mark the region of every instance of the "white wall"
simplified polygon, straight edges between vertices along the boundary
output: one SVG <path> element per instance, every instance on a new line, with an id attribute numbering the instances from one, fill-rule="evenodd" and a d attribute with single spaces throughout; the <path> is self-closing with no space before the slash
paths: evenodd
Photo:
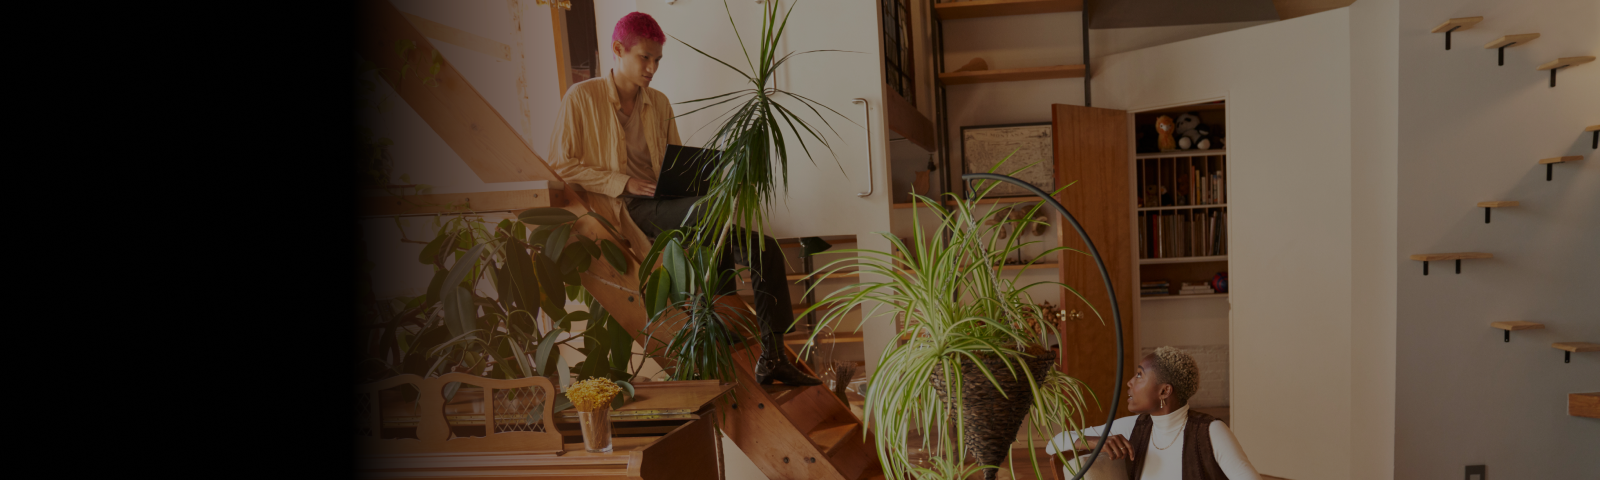
<path id="1" fill-rule="evenodd" d="M 1402 261 L 1393 269 L 1398 289 L 1394 479 L 1460 479 L 1465 465 L 1484 464 L 1495 478 L 1563 479 L 1600 478 L 1600 421 L 1565 415 L 1567 393 L 1600 390 L 1600 354 L 1575 354 L 1569 365 L 1548 344 L 1563 341 L 1600 342 L 1596 295 L 1600 290 L 1600 166 L 1583 128 L 1600 122 L 1600 65 L 1592 64 L 1561 70 L 1557 87 L 1550 89 L 1548 73 L 1533 68 L 1560 56 L 1600 55 L 1600 3 L 1592 0 L 1409 0 L 1399 3 L 1397 40 L 1398 60 L 1398 256 L 1416 253 L 1478 251 L 1494 253 L 1494 260 L 1465 261 L 1459 276 L 1448 263 L 1435 265 L 1430 276 L 1422 276 L 1418 262 Z M 1486 19 L 1472 29 L 1454 34 L 1454 50 L 1444 51 L 1442 36 L 1427 31 L 1446 18 L 1482 15 Z M 1503 34 L 1541 32 L 1542 38 L 1506 51 L 1506 66 L 1496 66 L 1495 52 L 1480 47 Z M 1547 329 L 1513 333 L 1508 344 L 1490 321 L 1523 320 L 1546 323 Z M 1522 206 L 1495 211 L 1492 224 L 1484 224 L 1476 201 L 1519 200 Z M 1585 160 L 1555 167 L 1554 180 L 1547 182 L 1539 158 L 1581 154 Z"/>
<path id="2" fill-rule="evenodd" d="M 1252 462 L 1262 473 L 1302 480 L 1349 478 L 1350 420 L 1349 386 L 1351 270 L 1350 136 L 1349 16 L 1343 9 L 1105 57 L 1096 69 L 1096 107 L 1138 110 L 1227 97 L 1229 134 L 1231 237 L 1234 246 L 1230 254 L 1232 427 Z"/>
<path id="3" fill-rule="evenodd" d="M 1401 258 L 1397 250 L 1397 210 L 1399 55 L 1396 46 L 1399 32 L 1398 0 L 1364 0 L 1350 6 L 1351 76 L 1351 226 L 1352 252 L 1350 346 L 1351 373 L 1350 390 L 1351 403 L 1350 478 L 1381 480 L 1394 479 L 1396 296 L 1395 272 Z"/>

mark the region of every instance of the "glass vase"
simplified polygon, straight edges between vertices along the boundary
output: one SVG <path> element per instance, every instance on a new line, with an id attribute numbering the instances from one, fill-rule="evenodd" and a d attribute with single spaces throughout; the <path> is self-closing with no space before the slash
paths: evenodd
<path id="1" fill-rule="evenodd" d="M 609 407 L 592 411 L 581 411 L 577 412 L 586 451 L 590 453 L 609 453 L 613 451 L 612 429 L 611 420 L 609 416 Z"/>

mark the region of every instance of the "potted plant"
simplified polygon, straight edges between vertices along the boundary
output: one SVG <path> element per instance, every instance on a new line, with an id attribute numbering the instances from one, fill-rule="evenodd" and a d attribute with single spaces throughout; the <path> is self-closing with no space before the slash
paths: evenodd
<path id="1" fill-rule="evenodd" d="M 418 261 L 435 269 L 425 294 L 414 297 L 378 300 L 371 295 L 371 281 L 364 281 L 361 305 L 362 346 L 358 383 L 407 374 L 429 377 L 455 372 L 502 379 L 544 376 L 564 388 L 575 379 L 604 378 L 614 381 L 631 397 L 631 381 L 638 372 L 632 365 L 632 336 L 583 289 L 578 277 L 595 261 L 605 261 L 622 270 L 628 265 L 619 247 L 608 240 L 597 242 L 572 231 L 578 217 L 565 209 L 543 208 L 524 211 L 518 221 L 504 220 L 495 224 L 459 215 L 436 223 L 437 235 L 423 246 Z M 571 366 L 560 354 L 562 347 L 579 353 L 585 360 Z M 556 412 L 572 407 L 565 394 L 556 395 Z M 569 300 L 585 303 L 588 311 L 565 311 Z M 458 385 L 447 387 L 447 396 L 453 396 Z M 586 322 L 585 329 L 574 329 L 575 322 Z M 485 282 L 495 291 L 480 291 Z"/>
<path id="2" fill-rule="evenodd" d="M 1002 268 L 1007 257 L 1025 246 L 1018 235 L 1001 235 L 1009 227 L 1019 231 L 1039 221 L 1032 213 L 1010 218 L 1006 209 L 977 205 L 983 194 L 969 200 L 954 199 L 953 208 L 947 210 L 930 198 L 915 195 L 916 209 L 931 208 L 939 223 L 925 233 L 918 215 L 912 215 L 916 233 L 909 245 L 891 234 L 883 234 L 901 255 L 882 251 L 853 249 L 836 252 L 856 256 L 832 262 L 819 275 L 850 267 L 888 280 L 866 281 L 837 290 L 813 308 L 824 311 L 816 332 L 841 323 L 848 311 L 868 301 L 878 304 L 867 319 L 884 310 L 906 320 L 904 330 L 884 351 L 870 380 L 865 405 L 866 422 L 874 428 L 877 450 L 886 475 L 891 478 L 961 478 L 981 466 L 986 480 L 994 478 L 1028 412 L 1030 432 L 1048 435 L 1066 429 L 1080 429 L 1088 387 L 1057 369 L 1046 340 L 1059 334 L 1046 313 L 1028 296 L 1027 288 L 1040 285 L 1068 286 L 1051 281 L 1020 285 L 1021 270 L 1008 276 Z M 932 457 L 925 466 L 910 460 L 906 440 L 918 432 Z M 1039 472 L 1041 459 L 1029 458 L 1035 472 Z M 968 452 L 976 457 L 976 466 L 966 460 Z M 1066 249 L 1058 247 L 1037 258 Z"/>

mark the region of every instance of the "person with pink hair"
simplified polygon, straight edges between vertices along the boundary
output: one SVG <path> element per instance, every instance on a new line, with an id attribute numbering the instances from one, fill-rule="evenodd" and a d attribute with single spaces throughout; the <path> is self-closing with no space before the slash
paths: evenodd
<path id="1" fill-rule="evenodd" d="M 550 164 L 566 182 L 582 186 L 589 205 L 613 223 L 622 222 L 624 232 L 641 232 L 650 237 L 698 220 L 690 216 L 699 197 L 657 200 L 654 196 L 667 145 L 681 145 L 670 102 L 663 93 L 649 87 L 660 66 L 666 36 L 650 15 L 634 11 L 619 20 L 613 30 L 611 49 L 616 65 L 606 74 L 571 86 L 564 96 L 551 142 Z M 751 266 L 763 346 L 756 370 L 758 380 L 764 384 L 776 381 L 791 385 L 819 385 L 821 381 L 802 372 L 785 356 L 782 335 L 794 322 L 782 251 L 773 238 L 762 236 L 762 248 L 745 241 L 728 241 L 721 268 L 732 269 L 735 262 Z M 629 238 L 634 247 L 651 245 L 646 238 Z M 718 293 L 732 295 L 736 289 L 731 282 Z M 735 227 L 732 235 L 751 235 L 747 230 Z"/>

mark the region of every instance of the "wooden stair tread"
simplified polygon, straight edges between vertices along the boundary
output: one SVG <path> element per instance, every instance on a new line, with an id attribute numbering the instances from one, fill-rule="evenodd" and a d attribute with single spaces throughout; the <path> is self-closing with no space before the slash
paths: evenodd
<path id="1" fill-rule="evenodd" d="M 1516 34 L 1503 36 L 1485 45 L 1484 49 L 1495 49 L 1508 46 L 1517 46 L 1524 45 L 1540 37 L 1540 33 L 1531 33 L 1529 34 Z"/>
<path id="2" fill-rule="evenodd" d="M 1600 351 L 1600 344 L 1585 342 L 1559 342 L 1551 344 L 1553 348 L 1570 352 L 1585 352 Z"/>
<path id="3" fill-rule="evenodd" d="M 825 456 L 831 456 L 836 450 L 851 434 L 859 434 L 859 423 L 848 421 L 830 421 L 818 425 L 807 435 L 811 440 Z"/>
<path id="4" fill-rule="evenodd" d="M 1432 29 L 1429 33 L 1440 33 L 1450 31 L 1452 27 L 1460 27 L 1453 30 L 1458 32 L 1470 29 L 1484 19 L 1484 17 L 1478 16 L 1474 17 L 1452 18 Z"/>
<path id="5" fill-rule="evenodd" d="M 1550 62 L 1541 65 L 1535 70 L 1549 70 L 1557 68 L 1575 66 L 1589 63 L 1595 60 L 1596 56 L 1579 56 L 1577 57 L 1562 57 Z"/>
<path id="6" fill-rule="evenodd" d="M 1419 261 L 1439 261 L 1463 259 L 1484 259 L 1493 258 L 1493 254 L 1481 252 L 1459 252 L 1455 253 L 1417 254 L 1413 254 L 1409 256 L 1410 260 Z"/>
<path id="7" fill-rule="evenodd" d="M 1491 208 L 1514 207 L 1520 205 L 1519 201 L 1486 201 L 1477 203 L 1477 207 Z"/>
<path id="8" fill-rule="evenodd" d="M 934 11 L 941 20 L 947 20 L 1047 13 L 1083 11 L 1083 0 L 979 0 L 975 1 L 938 3 L 934 5 Z"/>
<path id="9" fill-rule="evenodd" d="M 1562 163 L 1581 160 L 1585 157 L 1574 155 L 1572 156 L 1553 157 L 1539 160 L 1538 164 L 1547 164 Z"/>
<path id="10" fill-rule="evenodd" d="M 1600 418 L 1600 392 L 1589 392 L 1587 393 L 1573 393 L 1568 395 L 1568 415 L 1577 416 L 1592 418 Z"/>
<path id="11" fill-rule="evenodd" d="M 804 386 L 793 386 L 778 384 L 772 384 L 770 385 L 761 385 L 762 388 L 776 405 L 781 406 L 798 397 L 801 392 L 810 387 Z"/>
<path id="12" fill-rule="evenodd" d="M 1491 323 L 1491 327 L 1509 331 L 1537 329 L 1542 329 L 1546 326 L 1541 323 L 1522 321 L 1504 321 L 1500 322 L 1495 322 Z"/>

